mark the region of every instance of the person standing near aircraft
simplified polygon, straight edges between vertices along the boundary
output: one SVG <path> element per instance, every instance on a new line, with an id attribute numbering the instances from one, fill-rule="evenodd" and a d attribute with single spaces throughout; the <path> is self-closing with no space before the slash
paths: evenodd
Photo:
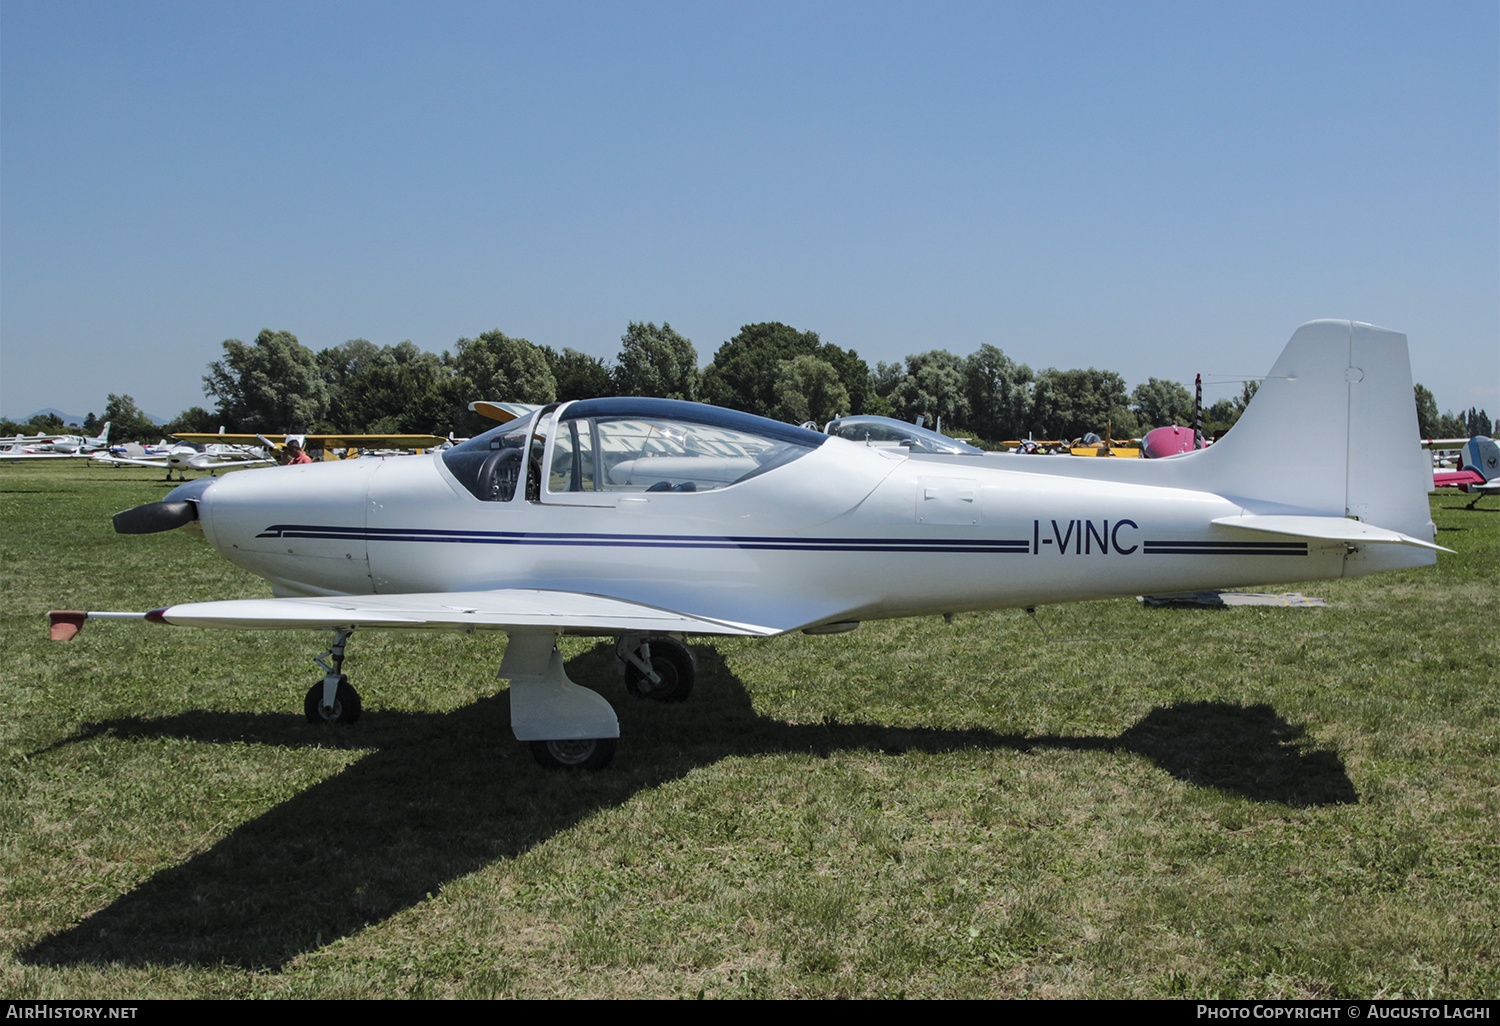
<path id="1" fill-rule="evenodd" d="M 303 449 L 299 441 L 294 438 L 286 442 L 287 465 L 308 464 L 313 462 L 311 458 Z"/>

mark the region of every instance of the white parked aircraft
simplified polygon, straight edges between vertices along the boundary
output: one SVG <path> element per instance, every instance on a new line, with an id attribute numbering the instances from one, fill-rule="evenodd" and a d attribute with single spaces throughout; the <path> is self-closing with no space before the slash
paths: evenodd
<path id="1" fill-rule="evenodd" d="M 28 451 L 45 444 L 49 444 L 68 436 L 47 434 L 26 435 L 18 433 L 17 435 L 0 438 L 0 451 Z"/>
<path id="2" fill-rule="evenodd" d="M 107 448 L 111 422 L 105 422 L 99 436 L 56 435 L 27 437 L 18 435 L 14 439 L 0 440 L 5 449 L 0 455 L 1 460 L 75 458 L 88 455 Z"/>
<path id="3" fill-rule="evenodd" d="M 1454 486 L 1467 493 L 1474 494 L 1476 498 L 1464 508 L 1473 510 L 1484 496 L 1500 493 L 1500 446 L 1492 439 L 1482 436 L 1475 436 L 1467 440 L 1459 440 L 1460 456 L 1460 467 L 1454 471 L 1435 470 L 1433 486 Z"/>
<path id="4" fill-rule="evenodd" d="M 825 425 L 824 433 L 876 446 L 901 447 L 914 452 L 971 455 L 984 455 L 984 450 L 918 425 L 879 415 L 858 415 L 839 418 Z"/>
<path id="5" fill-rule="evenodd" d="M 927 453 L 848 440 L 720 408 L 666 400 L 619 397 L 554 404 L 430 456 L 253 470 L 182 485 L 161 501 L 119 513 L 114 526 L 124 534 L 193 527 L 230 560 L 268 579 L 275 598 L 172 605 L 145 613 L 53 612 L 53 637 L 70 638 L 88 618 L 133 617 L 160 624 L 234 628 L 322 628 L 335 632 L 324 677 L 306 693 L 308 719 L 354 720 L 361 702 L 340 671 L 346 641 L 356 629 L 503 630 L 510 637 L 499 675 L 509 679 L 513 729 L 544 765 L 604 766 L 613 755 L 620 728 L 609 701 L 567 679 L 555 643 L 560 634 L 614 636 L 631 693 L 671 702 L 687 697 L 696 663 L 679 636 L 839 632 L 866 620 L 1340 577 L 1432 564 L 1438 548 L 1426 498 L 1431 473 L 1420 449 L 1405 336 L 1348 321 L 1315 321 L 1298 329 L 1239 423 L 1216 447 L 1156 460 L 1044 460 L 1024 456 Z M 1331 442 L 1314 448 L 1299 443 L 1310 434 Z"/>
<path id="6" fill-rule="evenodd" d="M 175 470 L 184 481 L 186 471 L 207 471 L 212 474 L 222 469 L 244 468 L 248 466 L 272 464 L 276 461 L 243 446 L 179 442 L 167 448 L 165 452 L 155 456 L 133 457 L 99 453 L 92 456 L 96 461 L 119 465 L 131 465 L 167 469 L 167 480 Z"/>

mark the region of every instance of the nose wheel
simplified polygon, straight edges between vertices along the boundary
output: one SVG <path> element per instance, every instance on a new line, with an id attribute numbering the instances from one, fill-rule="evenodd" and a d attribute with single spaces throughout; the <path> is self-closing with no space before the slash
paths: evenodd
<path id="1" fill-rule="evenodd" d="M 345 647 L 352 630 L 335 629 L 333 645 L 314 660 L 325 673 L 323 679 L 311 687 L 305 697 L 304 710 L 309 724 L 335 723 L 352 724 L 358 720 L 362 711 L 361 697 L 341 671 Z M 325 662 L 325 658 L 331 658 L 332 664 Z"/>
<path id="2" fill-rule="evenodd" d="M 351 724 L 357 721 L 362 711 L 362 702 L 359 694 L 347 681 L 345 675 L 337 674 L 334 683 L 334 695 L 331 704 L 325 704 L 326 680 L 315 683 L 307 692 L 304 706 L 307 719 L 310 724 L 332 723 Z"/>

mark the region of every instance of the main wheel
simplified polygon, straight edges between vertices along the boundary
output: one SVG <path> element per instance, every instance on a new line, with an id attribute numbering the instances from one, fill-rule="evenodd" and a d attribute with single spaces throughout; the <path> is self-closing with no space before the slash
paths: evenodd
<path id="1" fill-rule="evenodd" d="M 690 648 L 670 638 L 655 638 L 650 640 L 651 667 L 661 679 L 659 683 L 654 683 L 634 664 L 627 660 L 625 670 L 625 681 L 628 693 L 636 697 L 644 697 L 663 702 L 682 702 L 690 695 L 696 676 L 696 660 Z"/>
<path id="2" fill-rule="evenodd" d="M 324 686 L 322 681 L 317 682 L 308 691 L 305 700 L 305 711 L 308 722 L 314 724 L 333 722 L 352 724 L 358 720 L 362 711 L 361 699 L 358 693 L 347 681 L 342 673 L 339 677 L 333 706 L 330 710 L 322 705 Z"/>
<path id="3" fill-rule="evenodd" d="M 590 770 L 601 770 L 611 762 L 616 751 L 617 739 L 613 738 L 596 739 L 571 739 L 547 741 L 531 741 L 530 745 L 533 756 L 542 767 L 550 769 L 580 768 Z"/>

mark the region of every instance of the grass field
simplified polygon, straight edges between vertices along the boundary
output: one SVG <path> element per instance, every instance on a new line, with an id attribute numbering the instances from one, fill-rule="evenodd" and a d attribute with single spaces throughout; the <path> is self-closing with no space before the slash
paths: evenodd
<path id="1" fill-rule="evenodd" d="M 849 635 L 700 643 L 700 683 L 680 707 L 630 701 L 605 646 L 568 641 L 569 675 L 598 687 L 619 710 L 623 742 L 605 773 L 545 773 L 512 737 L 498 669 L 504 636 L 358 634 L 345 667 L 365 698 L 365 719 L 351 728 L 310 728 L 300 711 L 326 634 L 171 630 L 138 623 L 92 623 L 70 644 L 45 641 L 48 608 L 143 609 L 173 602 L 266 595 L 267 589 L 187 534 L 116 537 L 107 515 L 163 494 L 155 472 L 63 464 L 0 467 L 0 997 L 121 997 L 1497 997 L 1500 989 L 1500 514 L 1447 493 L 1432 500 L 1444 553 L 1436 568 L 1298 586 L 1328 608 L 1146 609 L 1129 600 L 1041 610 L 1051 642 L 1020 612 L 867 624 Z"/>

